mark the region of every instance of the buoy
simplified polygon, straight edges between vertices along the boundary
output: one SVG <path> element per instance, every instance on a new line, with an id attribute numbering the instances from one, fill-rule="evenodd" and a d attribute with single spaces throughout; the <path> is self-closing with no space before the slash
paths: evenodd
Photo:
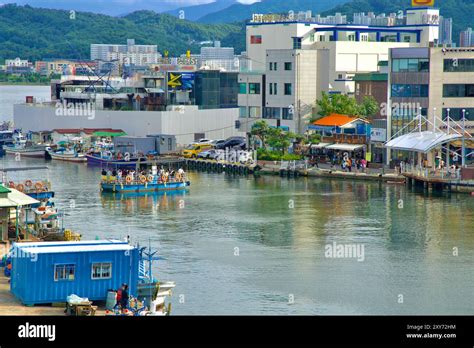
<path id="1" fill-rule="evenodd" d="M 133 179 L 131 175 L 127 175 L 126 178 L 126 183 L 130 184 L 133 180 Z"/>

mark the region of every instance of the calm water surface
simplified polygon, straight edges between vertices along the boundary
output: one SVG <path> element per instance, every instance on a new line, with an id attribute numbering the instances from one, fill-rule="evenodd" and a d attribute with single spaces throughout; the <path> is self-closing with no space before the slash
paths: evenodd
<path id="1" fill-rule="evenodd" d="M 51 98 L 51 91 L 49 86 L 34 86 L 12 85 L 0 85 L 0 121 L 11 120 L 13 119 L 13 105 L 19 103 L 25 103 L 25 96 L 35 96 L 37 101 L 49 101 Z"/>
<path id="2" fill-rule="evenodd" d="M 174 280 L 177 284 L 172 298 L 174 314 L 468 314 L 474 314 L 474 198 L 464 194 L 438 195 L 412 191 L 400 185 L 321 179 L 281 179 L 277 177 L 235 178 L 220 174 L 188 173 L 193 184 L 186 193 L 133 196 L 101 195 L 99 191 L 99 169 L 80 164 L 53 162 L 46 163 L 50 170 L 10 173 L 9 180 L 50 179 L 56 192 L 55 203 L 65 214 L 64 225 L 83 234 L 83 239 L 131 236 L 132 241 L 152 245 L 166 259 L 155 263 L 155 275 L 164 280 Z M 23 102 L 26 94 L 48 99 L 50 87 L 0 86 L 0 116 L 10 115 L 16 102 Z M 364 245 L 365 259 L 361 263 L 354 259 L 325 258 L 325 246 L 334 243 Z M 46 161 L 25 159 L 19 162 L 5 156 L 0 161 L 2 167 L 41 165 Z M 404 303 L 398 303 L 401 294 Z"/>
<path id="3" fill-rule="evenodd" d="M 219 174 L 189 173 L 192 184 L 188 192 L 127 196 L 105 195 L 99 192 L 99 169 L 80 164 L 53 162 L 47 163 L 50 170 L 10 173 L 8 179 L 17 180 L 49 178 L 56 193 L 55 202 L 66 215 L 64 225 L 82 233 L 85 239 L 131 236 L 133 242 L 151 243 L 166 260 L 155 262 L 155 272 L 161 279 L 177 281 L 173 299 L 173 314 L 474 314 L 474 308 L 474 198 L 466 194 L 436 195 L 408 190 L 405 186 L 351 181 L 305 178 L 287 180 L 269 176 L 241 178 Z M 334 242 L 342 244 L 359 243 L 364 245 L 365 259 L 361 263 L 352 258 L 338 259 L 325 257 L 325 246 Z M 46 163 L 41 159 L 16 162 L 8 157 L 1 160 L 4 167 L 35 165 Z M 453 248 L 457 248 L 458 256 L 453 256 Z M 403 295 L 403 303 L 398 303 L 399 295 Z"/>

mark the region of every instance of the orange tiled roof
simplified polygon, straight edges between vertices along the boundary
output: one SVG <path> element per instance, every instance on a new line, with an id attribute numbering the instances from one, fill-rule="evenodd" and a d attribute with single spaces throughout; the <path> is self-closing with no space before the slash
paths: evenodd
<path id="1" fill-rule="evenodd" d="M 339 126 L 339 127 L 354 121 L 358 119 L 359 118 L 355 117 L 339 114 L 332 114 L 328 116 L 326 116 L 312 123 L 315 125 L 320 126 Z"/>

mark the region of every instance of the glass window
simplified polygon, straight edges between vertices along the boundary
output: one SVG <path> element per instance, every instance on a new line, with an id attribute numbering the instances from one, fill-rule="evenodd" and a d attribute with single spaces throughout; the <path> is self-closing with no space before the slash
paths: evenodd
<path id="1" fill-rule="evenodd" d="M 314 42 L 315 40 L 315 35 L 316 34 L 312 33 L 310 35 L 310 42 Z"/>
<path id="2" fill-rule="evenodd" d="M 279 119 L 280 117 L 280 108 L 274 107 L 265 107 L 265 111 L 264 116 L 263 118 L 270 119 Z"/>
<path id="3" fill-rule="evenodd" d="M 408 69 L 408 59 L 400 59 L 399 61 L 400 66 L 399 71 L 407 71 Z"/>
<path id="4" fill-rule="evenodd" d="M 399 72 L 400 70 L 399 65 L 400 67 L 399 62 L 400 62 L 399 59 L 393 59 L 392 62 L 392 71 L 395 72 Z"/>
<path id="5" fill-rule="evenodd" d="M 255 118 L 260 118 L 261 116 L 261 108 L 259 107 L 258 107 L 253 106 L 249 107 L 249 116 Z"/>
<path id="6" fill-rule="evenodd" d="M 444 59 L 444 72 L 474 72 L 474 59 L 461 59 L 456 58 L 452 59 Z"/>
<path id="7" fill-rule="evenodd" d="M 285 83 L 284 86 L 284 94 L 287 95 L 291 95 L 292 93 L 292 84 L 290 83 Z"/>
<path id="8" fill-rule="evenodd" d="M 273 83 L 269 83 L 269 94 L 272 95 L 273 95 Z"/>
<path id="9" fill-rule="evenodd" d="M 92 266 L 91 278 L 94 279 L 110 279 L 112 276 L 111 272 L 112 266 L 113 265 L 109 262 L 105 263 L 93 263 Z"/>
<path id="10" fill-rule="evenodd" d="M 293 108 L 282 108 L 282 119 L 288 120 L 292 120 L 293 118 Z"/>
<path id="11" fill-rule="evenodd" d="M 290 62 L 285 62 L 284 69 L 287 71 L 291 71 L 292 69 L 292 63 Z"/>
<path id="12" fill-rule="evenodd" d="M 248 117 L 247 112 L 247 107 L 243 106 L 244 107 L 239 107 L 239 117 L 242 118 L 246 118 Z"/>
<path id="13" fill-rule="evenodd" d="M 450 108 L 449 113 L 450 120 L 451 119 L 455 121 L 459 121 L 462 120 L 463 114 L 462 110 L 464 109 L 465 110 L 465 114 L 464 114 L 466 121 L 474 121 L 474 108 Z M 447 108 L 443 108 L 443 120 L 446 120 L 448 112 L 447 113 Z"/>
<path id="14" fill-rule="evenodd" d="M 429 70 L 429 59 L 419 59 L 419 64 L 418 62 L 419 67 L 418 71 L 423 72 L 428 72 Z"/>
<path id="15" fill-rule="evenodd" d="M 247 92 L 247 84 L 245 83 L 239 83 L 239 94 L 246 94 Z"/>
<path id="16" fill-rule="evenodd" d="M 298 37 L 294 38 L 293 39 L 293 49 L 301 49 L 301 38 L 296 38 Z"/>
<path id="17" fill-rule="evenodd" d="M 474 84 L 444 84 L 443 87 L 443 97 L 461 97 L 459 98 L 468 97 L 474 97 Z"/>
<path id="18" fill-rule="evenodd" d="M 418 59 L 408 59 L 408 71 L 411 72 L 417 72 L 418 70 Z"/>
<path id="19" fill-rule="evenodd" d="M 61 265 L 55 265 L 54 270 L 54 281 L 74 281 L 75 277 L 75 265 L 73 264 L 65 264 Z"/>
<path id="20" fill-rule="evenodd" d="M 405 97 L 411 98 L 409 97 L 421 97 L 425 98 L 429 96 L 428 95 L 429 90 L 428 85 L 424 85 L 412 84 L 414 85 L 406 84 L 393 84 L 391 87 L 391 91 L 392 97 L 396 97 L 400 98 Z"/>
<path id="21" fill-rule="evenodd" d="M 260 83 L 249 83 L 249 94 L 260 94 Z"/>

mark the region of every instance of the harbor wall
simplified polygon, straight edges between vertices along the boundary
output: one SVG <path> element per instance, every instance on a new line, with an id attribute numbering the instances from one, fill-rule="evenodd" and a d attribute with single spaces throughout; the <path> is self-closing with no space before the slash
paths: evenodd
<path id="1" fill-rule="evenodd" d="M 235 121 L 239 119 L 238 108 L 224 109 L 208 109 L 204 110 L 188 109 L 177 111 L 125 111 L 95 110 L 92 116 L 83 115 L 67 116 L 56 116 L 56 108 L 50 104 L 15 104 L 13 116 L 15 128 L 20 128 L 24 131 L 42 131 L 60 128 L 116 128 L 124 130 L 130 136 L 144 136 L 148 134 L 167 134 L 176 135 L 178 145 L 187 144 L 194 141 L 198 133 L 204 133 L 204 137 L 215 139 L 224 139 L 231 136 L 244 136 L 244 133 L 235 128 Z"/>

